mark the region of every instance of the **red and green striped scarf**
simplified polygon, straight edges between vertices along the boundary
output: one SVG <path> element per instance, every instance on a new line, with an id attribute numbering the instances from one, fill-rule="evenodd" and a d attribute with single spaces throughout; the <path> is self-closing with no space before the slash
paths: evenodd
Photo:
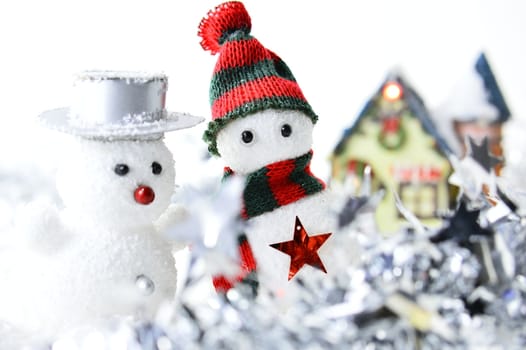
<path id="1" fill-rule="evenodd" d="M 273 210 L 282 206 L 293 203 L 307 196 L 322 191 L 325 187 L 325 183 L 313 175 L 310 169 L 310 164 L 313 154 L 312 150 L 307 153 L 299 157 L 270 164 L 254 172 L 247 175 L 245 188 L 243 194 L 243 207 L 241 215 L 245 219 L 249 219 Z M 233 171 L 229 168 L 225 168 L 225 177 L 232 175 Z"/>
<path id="2" fill-rule="evenodd" d="M 249 219 L 283 206 L 297 201 L 308 196 L 322 191 L 325 187 L 325 183 L 313 175 L 310 169 L 310 164 L 313 154 L 312 150 L 299 157 L 270 164 L 248 175 L 243 195 L 243 205 L 241 216 L 245 219 Z M 241 273 L 233 279 L 228 279 L 224 276 L 214 276 L 213 281 L 216 291 L 225 293 L 237 283 L 248 283 L 257 294 L 256 262 L 251 248 L 245 235 L 241 235 L 239 248 Z M 229 168 L 225 168 L 225 178 L 235 173 Z"/>

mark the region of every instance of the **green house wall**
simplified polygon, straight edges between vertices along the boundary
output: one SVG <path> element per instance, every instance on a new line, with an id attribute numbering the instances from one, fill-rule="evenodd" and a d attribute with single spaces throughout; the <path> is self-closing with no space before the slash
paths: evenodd
<path id="1" fill-rule="evenodd" d="M 400 215 L 395 203 L 393 191 L 399 193 L 402 182 L 410 191 L 425 187 L 436 189 L 434 198 L 426 203 L 426 197 L 422 198 L 417 206 L 411 206 L 418 211 L 418 206 L 432 206 L 436 209 L 432 217 L 419 218 L 424 224 L 432 227 L 441 224 L 439 216 L 447 211 L 449 206 L 449 186 L 447 180 L 451 172 L 451 168 L 447 159 L 436 150 L 434 138 L 425 132 L 421 125 L 420 121 L 409 113 L 405 113 L 401 118 L 401 127 L 405 133 L 405 141 L 399 148 L 392 150 L 387 149 L 380 144 L 378 136 L 381 132 L 381 124 L 367 117 L 363 118 L 354 133 L 347 138 L 342 152 L 332 157 L 332 172 L 333 180 L 342 181 L 348 176 L 349 162 L 353 160 L 370 164 L 373 175 L 373 191 L 382 185 L 386 190 L 386 194 L 376 210 L 376 221 L 378 228 L 382 233 L 387 234 L 395 232 L 408 223 Z"/>

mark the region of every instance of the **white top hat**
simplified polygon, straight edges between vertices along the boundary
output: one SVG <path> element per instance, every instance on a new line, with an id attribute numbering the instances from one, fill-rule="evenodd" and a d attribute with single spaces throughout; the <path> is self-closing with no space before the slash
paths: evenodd
<path id="1" fill-rule="evenodd" d="M 192 127 L 205 119 L 182 113 L 165 111 L 165 100 L 167 88 L 167 77 L 162 74 L 150 74 L 139 72 L 87 71 L 77 75 L 74 84 L 72 105 L 68 108 L 60 108 L 44 112 L 40 116 L 40 120 L 46 127 L 67 133 L 88 138 L 117 139 L 142 139 L 161 138 L 163 132 Z"/>

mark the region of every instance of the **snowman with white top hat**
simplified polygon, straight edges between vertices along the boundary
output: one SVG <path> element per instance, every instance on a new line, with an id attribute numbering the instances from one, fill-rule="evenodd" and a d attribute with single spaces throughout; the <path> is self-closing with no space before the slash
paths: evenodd
<path id="1" fill-rule="evenodd" d="M 191 127 L 201 122 L 202 118 L 180 113 L 168 112 L 165 108 L 167 79 L 165 75 L 131 72 L 88 71 L 78 75 L 74 82 L 72 106 L 42 113 L 40 119 L 45 126 L 72 135 L 71 142 L 57 173 L 57 187 L 65 208 L 58 209 L 50 204 L 32 203 L 20 214 L 17 226 L 18 241 L 11 248 L 9 253 L 1 254 L 0 320 L 7 321 L 23 331 L 47 335 L 114 317 L 152 316 L 163 302 L 173 298 L 176 286 L 176 269 L 172 252 L 173 244 L 162 235 L 163 227 L 177 220 L 177 212 L 168 210 L 175 185 L 174 157 L 163 142 L 164 132 Z"/>
<path id="2" fill-rule="evenodd" d="M 214 283 L 217 291 L 226 291 L 239 282 L 258 284 L 278 295 L 284 295 L 290 280 L 306 274 L 318 274 L 331 273 L 331 257 L 333 246 L 331 234 L 336 227 L 336 218 L 330 214 L 331 196 L 322 180 L 313 175 L 310 169 L 310 163 L 312 156 L 313 128 L 318 118 L 305 98 L 299 86 L 287 65 L 274 53 L 266 48 L 250 34 L 251 20 L 243 4 L 237 1 L 220 4 L 200 22 L 199 31 L 202 48 L 220 56 L 214 69 L 210 89 L 212 119 L 204 136 L 211 154 L 221 157 L 226 162 L 225 175 L 241 175 L 246 177 L 243 199 L 242 217 L 247 220 L 246 236 L 240 237 L 241 273 L 233 278 L 228 276 L 215 276 Z"/>

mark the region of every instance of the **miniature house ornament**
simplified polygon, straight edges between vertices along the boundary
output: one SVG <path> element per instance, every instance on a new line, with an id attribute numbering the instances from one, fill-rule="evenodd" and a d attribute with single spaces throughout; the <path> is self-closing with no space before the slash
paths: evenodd
<path id="1" fill-rule="evenodd" d="M 98 71 L 81 73 L 76 77 L 71 107 L 44 112 L 40 117 L 44 126 L 67 133 L 73 137 L 57 173 L 57 188 L 64 205 L 63 210 L 46 203 L 30 203 L 17 220 L 17 240 L 13 250 L 1 257 L 0 274 L 3 284 L 0 294 L 0 318 L 25 332 L 42 335 L 51 335 L 82 325 L 95 323 L 113 317 L 153 316 L 161 304 L 173 298 L 176 286 L 176 272 L 172 250 L 173 244 L 163 237 L 163 226 L 175 221 L 175 212 L 168 209 L 174 189 L 175 174 L 173 156 L 162 140 L 164 132 L 195 126 L 204 119 L 186 114 L 169 112 L 165 108 L 167 79 L 165 75 L 134 72 L 117 72 Z"/>
<path id="2" fill-rule="evenodd" d="M 511 112 L 486 54 L 482 52 L 478 56 L 474 64 L 456 84 L 448 97 L 434 113 L 444 136 L 448 137 L 448 141 L 456 152 L 457 156 L 462 157 L 467 154 L 466 142 L 469 136 L 480 143 L 484 138 L 488 138 L 490 150 L 494 155 L 502 157 L 504 153 L 502 142 L 503 127 L 511 116 Z M 495 168 L 495 174 L 500 175 L 503 164 L 498 164 Z"/>
<path id="3" fill-rule="evenodd" d="M 448 159 L 452 152 L 432 120 L 422 100 L 399 72 L 391 72 L 378 90 L 367 103 L 351 127 L 347 129 L 335 149 L 331 158 L 332 166 L 332 180 L 342 182 L 349 179 L 353 182 L 361 183 L 365 167 L 370 167 L 373 191 L 384 188 L 387 192 L 375 213 L 377 227 L 385 234 L 393 233 L 407 223 L 397 208 L 393 192 L 398 194 L 403 204 L 426 225 L 440 225 L 440 216 L 449 209 L 451 196 L 447 179 L 452 170 Z"/>

